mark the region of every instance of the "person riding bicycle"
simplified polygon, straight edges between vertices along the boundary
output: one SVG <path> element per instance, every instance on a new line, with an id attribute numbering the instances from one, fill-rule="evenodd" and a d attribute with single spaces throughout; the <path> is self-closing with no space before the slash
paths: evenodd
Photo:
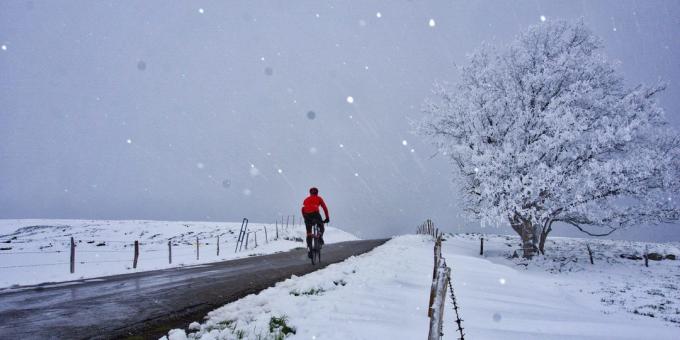
<path id="1" fill-rule="evenodd" d="M 322 197 L 318 195 L 318 189 L 315 187 L 311 187 L 309 191 L 310 195 L 303 202 L 302 213 L 305 223 L 307 235 L 306 241 L 309 251 L 308 255 L 311 259 L 312 254 L 311 250 L 312 228 L 314 225 L 318 225 L 320 236 L 319 240 L 320 244 L 324 244 L 323 238 L 324 228 L 324 223 L 329 223 L 329 215 L 327 207 Z M 319 205 L 323 208 L 326 219 L 322 220 L 319 209 Z"/>

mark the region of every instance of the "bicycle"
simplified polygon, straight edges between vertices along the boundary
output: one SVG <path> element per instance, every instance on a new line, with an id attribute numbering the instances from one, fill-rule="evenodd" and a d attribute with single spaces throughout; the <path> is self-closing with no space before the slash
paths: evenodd
<path id="1" fill-rule="evenodd" d="M 321 235 L 320 234 L 318 224 L 315 223 L 312 227 L 311 246 L 310 250 L 312 254 L 311 259 L 312 265 L 314 265 L 321 262 L 321 252 L 322 244 L 320 240 Z"/>

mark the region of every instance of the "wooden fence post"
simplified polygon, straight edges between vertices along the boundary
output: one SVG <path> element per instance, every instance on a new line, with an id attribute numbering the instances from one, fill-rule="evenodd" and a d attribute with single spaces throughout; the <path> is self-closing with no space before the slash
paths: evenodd
<path id="1" fill-rule="evenodd" d="M 443 314 L 445 306 L 446 290 L 451 269 L 446 266 L 445 261 L 442 261 L 440 266 L 437 270 L 436 289 L 436 297 L 431 307 L 430 326 L 428 340 L 437 340 L 441 339 L 443 322 Z"/>
<path id="2" fill-rule="evenodd" d="M 264 226 L 264 230 L 265 236 L 266 244 L 268 244 L 268 239 L 267 230 L 266 226 Z"/>
<path id="3" fill-rule="evenodd" d="M 257 231 L 254 232 L 255 244 L 255 248 L 258 247 L 257 236 Z"/>
<path id="4" fill-rule="evenodd" d="M 248 250 L 248 248 L 249 236 L 251 232 L 247 232 L 246 237 L 246 250 Z"/>
<path id="5" fill-rule="evenodd" d="M 646 244 L 645 248 L 644 259 L 645 263 L 645 267 L 648 267 L 648 247 Z"/>
<path id="6" fill-rule="evenodd" d="M 294 228 L 295 225 L 295 215 L 292 215 L 292 224 Z"/>
<path id="7" fill-rule="evenodd" d="M 139 254 L 139 241 L 137 240 L 135 240 L 134 247 L 134 251 L 133 268 L 136 269 L 137 267 L 138 260 Z"/>
<path id="8" fill-rule="evenodd" d="M 280 239 L 279 238 L 278 224 L 278 220 L 275 227 L 276 227 L 276 240 Z"/>
<path id="9" fill-rule="evenodd" d="M 200 257 L 199 256 L 199 247 L 200 249 L 199 243 L 200 245 L 199 240 L 198 235 L 196 238 L 196 258 L 198 261 Z"/>
<path id="10" fill-rule="evenodd" d="M 172 264 L 172 248 L 171 241 L 168 241 L 168 252 L 169 250 L 168 256 L 169 264 Z"/>
<path id="11" fill-rule="evenodd" d="M 219 258 L 220 252 L 220 237 L 218 234 L 217 239 L 217 255 Z"/>
<path id="12" fill-rule="evenodd" d="M 436 292 L 437 275 L 440 263 L 441 257 L 441 246 L 440 239 L 435 240 L 434 253 L 434 260 L 433 277 L 428 308 L 428 317 L 432 317 L 432 306 L 435 298 Z"/>
<path id="13" fill-rule="evenodd" d="M 71 237 L 70 254 L 70 273 L 74 273 L 75 271 L 75 244 L 74 239 L 75 238 Z"/>
<path id="14" fill-rule="evenodd" d="M 594 265 L 593 257 L 591 249 L 589 245 L 590 244 L 586 244 L 588 253 L 589 255 L 589 257 L 591 265 Z"/>
<path id="15" fill-rule="evenodd" d="M 483 255 L 484 247 L 484 237 L 481 237 L 480 242 L 480 255 Z"/>

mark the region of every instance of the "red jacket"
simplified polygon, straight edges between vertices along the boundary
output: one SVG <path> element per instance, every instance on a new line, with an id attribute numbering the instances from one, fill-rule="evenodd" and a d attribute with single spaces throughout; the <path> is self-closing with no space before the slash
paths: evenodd
<path id="1" fill-rule="evenodd" d="M 316 212 L 319 212 L 319 205 L 323 208 L 326 218 L 329 219 L 329 215 L 327 207 L 324 201 L 321 196 L 315 195 L 311 195 L 303 201 L 302 213 L 305 214 Z"/>

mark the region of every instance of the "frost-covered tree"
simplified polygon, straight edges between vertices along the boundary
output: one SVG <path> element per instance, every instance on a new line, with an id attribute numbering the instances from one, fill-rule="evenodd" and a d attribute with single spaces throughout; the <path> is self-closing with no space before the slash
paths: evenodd
<path id="1" fill-rule="evenodd" d="M 525 257 L 530 257 L 537 251 L 543 253 L 546 238 L 557 222 L 572 226 L 590 235 L 603 236 L 626 226 L 674 221 L 680 216 L 680 209 L 673 199 L 680 189 L 680 139 L 664 118 L 664 112 L 654 99 L 664 85 L 627 87 L 613 65 L 600 52 L 603 43 L 582 23 L 552 22 L 532 26 L 508 45 L 497 48 L 485 46 L 470 56 L 467 65 L 461 68 L 461 79 L 453 86 L 436 84 L 434 98 L 426 101 L 424 111 L 428 114 L 421 126 L 422 133 L 432 137 L 442 154 L 450 158 L 456 170 L 467 212 L 487 224 L 509 223 L 522 239 Z"/>

